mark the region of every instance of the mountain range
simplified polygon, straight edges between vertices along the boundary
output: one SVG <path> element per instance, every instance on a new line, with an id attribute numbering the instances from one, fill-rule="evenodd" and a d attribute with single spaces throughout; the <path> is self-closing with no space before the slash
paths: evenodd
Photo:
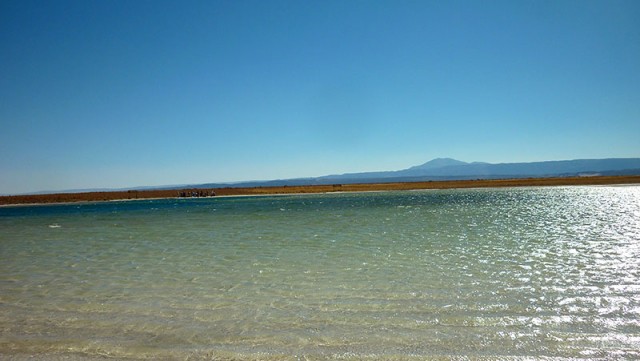
<path id="1" fill-rule="evenodd" d="M 640 175 L 640 158 L 585 159 L 520 163 L 506 163 L 466 162 L 449 158 L 437 158 L 423 164 L 400 170 L 338 174 L 318 177 L 236 182 L 232 183 L 216 183 L 155 186 L 115 189 L 82 189 L 59 191 L 47 191 L 28 193 L 36 194 L 124 191 L 129 190 L 165 190 L 195 188 L 225 188 L 283 186 L 325 185 L 336 184 L 411 182 L 455 180 L 532 178 L 591 176 Z"/>
<path id="2" fill-rule="evenodd" d="M 334 184 L 371 183 L 403 182 L 437 180 L 499 179 L 516 178 L 572 177 L 576 176 L 617 175 L 640 175 L 640 158 L 579 159 L 572 160 L 514 163 L 465 162 L 449 158 L 437 158 L 423 164 L 400 170 L 390 171 L 351 173 L 324 176 L 312 178 L 302 178 L 266 181 L 252 181 L 229 184 L 211 183 L 194 186 L 198 188 L 239 187 Z"/>

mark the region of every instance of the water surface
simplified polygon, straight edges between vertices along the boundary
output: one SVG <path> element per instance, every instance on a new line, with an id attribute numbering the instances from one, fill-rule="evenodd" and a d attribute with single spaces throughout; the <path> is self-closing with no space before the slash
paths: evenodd
<path id="1" fill-rule="evenodd" d="M 640 358 L 640 186 L 619 187 L 570 187 L 427 191 L 193 199 L 174 199 L 0 208 L 0 358 L 119 359 L 417 359 L 468 357 L 486 359 L 555 357 L 589 359 Z"/>

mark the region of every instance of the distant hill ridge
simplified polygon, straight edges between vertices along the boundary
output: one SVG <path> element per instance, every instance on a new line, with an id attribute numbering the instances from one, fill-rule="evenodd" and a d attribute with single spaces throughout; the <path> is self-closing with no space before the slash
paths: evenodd
<path id="1" fill-rule="evenodd" d="M 637 170 L 640 175 L 640 158 L 581 159 L 577 160 L 549 161 L 521 163 L 500 163 L 496 164 L 479 162 L 469 163 L 449 158 L 437 158 L 426 163 L 403 170 L 384 172 L 377 172 L 355 173 L 319 177 L 318 180 L 327 179 L 337 180 L 344 179 L 390 178 L 401 178 L 412 177 L 425 178 L 434 177 L 439 180 L 448 179 L 488 178 L 513 177 L 518 178 L 529 177 L 576 176 L 586 174 L 595 174 L 604 172 L 608 173 L 622 171 Z"/>
<path id="2" fill-rule="evenodd" d="M 450 158 L 437 158 L 422 164 L 401 170 L 372 172 L 350 173 L 324 176 L 313 178 L 303 178 L 279 180 L 243 182 L 230 184 L 205 184 L 198 187 L 219 187 L 223 186 L 238 187 L 298 185 L 344 184 L 361 183 L 410 182 L 414 181 L 443 180 L 495 179 L 544 177 L 563 177 L 605 175 L 609 176 L 620 175 L 640 175 L 640 158 L 579 159 L 575 160 L 547 161 L 538 162 L 506 163 L 466 162 Z"/>
<path id="3" fill-rule="evenodd" d="M 425 163 L 402 170 L 338 174 L 311 178 L 300 178 L 277 180 L 248 181 L 232 183 L 215 183 L 150 187 L 125 188 L 120 190 L 146 190 L 200 188 L 247 187 L 292 186 L 367 183 L 411 182 L 452 180 L 529 178 L 591 176 L 600 175 L 607 176 L 626 175 L 640 175 L 640 158 L 579 159 L 575 160 L 547 161 L 538 162 L 506 163 L 466 162 L 450 158 L 436 158 Z M 85 192 L 90 190 L 73 190 L 68 193 Z M 100 191 L 113 191 L 117 189 L 100 189 Z M 39 192 L 43 194 L 55 192 Z"/>

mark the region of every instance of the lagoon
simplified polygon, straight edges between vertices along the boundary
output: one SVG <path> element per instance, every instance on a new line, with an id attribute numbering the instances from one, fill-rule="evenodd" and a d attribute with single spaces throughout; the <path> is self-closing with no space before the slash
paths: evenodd
<path id="1" fill-rule="evenodd" d="M 195 199 L 168 199 L 0 208 L 0 357 L 11 359 L 182 359 L 440 359 L 569 358 L 594 359 L 640 358 L 640 186 L 578 186 L 323 194 Z"/>

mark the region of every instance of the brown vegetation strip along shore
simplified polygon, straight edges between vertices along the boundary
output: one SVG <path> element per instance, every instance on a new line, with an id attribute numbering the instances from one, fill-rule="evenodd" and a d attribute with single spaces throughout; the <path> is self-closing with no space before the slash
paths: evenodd
<path id="1" fill-rule="evenodd" d="M 202 189 L 194 189 L 190 188 L 167 190 L 154 190 L 70 193 L 31 195 L 0 196 L 0 205 L 81 202 L 159 198 L 171 198 L 178 197 L 182 194 L 190 194 L 194 191 L 209 194 L 213 191 L 218 196 L 289 194 L 314 193 L 409 190 L 432 189 L 471 188 L 502 187 L 543 186 L 588 185 L 640 184 L 640 176 L 594 176 L 592 177 L 535 178 L 517 179 L 476 180 L 435 181 L 392 183 L 357 184 L 316 185 L 302 186 L 285 186 L 238 188 L 233 187 Z"/>

